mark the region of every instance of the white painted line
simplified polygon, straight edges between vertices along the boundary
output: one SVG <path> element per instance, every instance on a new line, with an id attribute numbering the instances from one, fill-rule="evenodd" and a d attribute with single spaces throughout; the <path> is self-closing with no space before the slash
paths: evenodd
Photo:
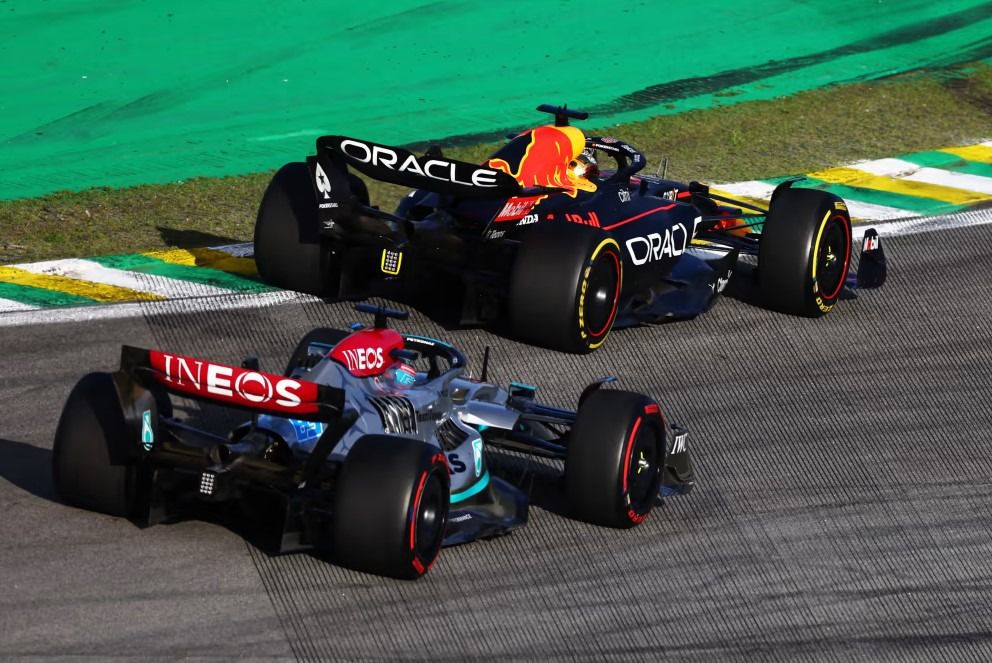
<path id="1" fill-rule="evenodd" d="M 760 181 L 744 181 L 735 183 L 723 184 L 714 184 L 713 188 L 730 193 L 734 195 L 759 199 L 768 201 L 775 188 L 775 185 Z"/>
<path id="2" fill-rule="evenodd" d="M 223 288 L 144 273 L 109 268 L 93 261 L 82 259 L 63 259 L 57 260 L 21 264 L 12 266 L 37 274 L 51 274 L 86 281 L 127 288 L 172 299 L 230 294 L 231 291 Z"/>
<path id="3" fill-rule="evenodd" d="M 2 298 L 0 298 L 0 313 L 16 311 L 23 311 L 36 310 L 41 308 L 13 300 Z"/>
<path id="4" fill-rule="evenodd" d="M 850 213 L 852 218 L 876 221 L 911 218 L 917 216 L 916 212 L 903 209 L 869 203 L 845 198 Z M 769 183 L 760 181 L 746 181 L 737 183 L 714 185 L 715 188 L 740 196 L 769 200 L 775 186 Z"/>
<path id="5" fill-rule="evenodd" d="M 878 224 L 860 224 L 852 227 L 852 234 L 855 244 L 859 243 L 867 228 L 875 228 L 882 238 L 932 232 L 944 231 L 953 229 L 992 224 L 992 208 L 972 210 L 937 216 L 915 218 Z"/>
<path id="6" fill-rule="evenodd" d="M 943 186 L 992 195 L 992 178 L 928 167 L 922 167 L 907 161 L 891 158 L 855 163 L 852 167 L 877 175 L 891 177 L 904 180 Z"/>
<path id="7" fill-rule="evenodd" d="M 232 295 L 228 293 L 221 297 L 209 297 L 197 299 L 169 300 L 59 308 L 37 309 L 29 311 L 17 311 L 0 314 L 0 327 L 118 319 L 166 314 L 182 314 L 264 307 L 292 302 L 320 302 L 319 298 L 290 291 L 278 291 L 265 293 Z"/>

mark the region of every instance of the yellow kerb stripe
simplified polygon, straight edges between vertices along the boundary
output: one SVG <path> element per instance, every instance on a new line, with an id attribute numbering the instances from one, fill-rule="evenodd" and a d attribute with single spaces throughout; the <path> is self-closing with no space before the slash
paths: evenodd
<path id="1" fill-rule="evenodd" d="M 938 185 L 874 175 L 854 168 L 840 167 L 810 173 L 809 176 L 831 183 L 877 190 L 931 199 L 958 205 L 968 205 L 992 199 L 989 195 Z"/>
<path id="2" fill-rule="evenodd" d="M 971 161 L 987 163 L 992 163 L 992 146 L 978 144 L 973 146 L 952 147 L 941 149 L 940 151 L 954 155 L 966 160 Z"/>
<path id="3" fill-rule="evenodd" d="M 155 294 L 138 291 L 128 288 L 97 283 L 50 274 L 38 274 L 8 266 L 0 266 L 0 281 L 76 295 L 92 299 L 96 301 L 112 303 L 117 302 L 147 300 L 160 300 L 165 298 Z"/>
<path id="4" fill-rule="evenodd" d="M 768 208 L 769 201 L 735 194 L 712 187 L 710 187 L 710 191 L 715 194 L 755 205 L 764 209 Z M 725 203 L 721 201 L 716 201 L 721 205 L 733 206 L 732 203 Z M 754 213 L 750 210 L 744 209 L 743 212 L 747 214 Z"/>
<path id="5" fill-rule="evenodd" d="M 144 255 L 173 264 L 196 267 L 194 266 L 208 267 L 242 276 L 257 276 L 257 270 L 253 259 L 233 256 L 224 252 L 206 248 L 195 248 L 191 249 L 177 249 L 146 252 Z"/>

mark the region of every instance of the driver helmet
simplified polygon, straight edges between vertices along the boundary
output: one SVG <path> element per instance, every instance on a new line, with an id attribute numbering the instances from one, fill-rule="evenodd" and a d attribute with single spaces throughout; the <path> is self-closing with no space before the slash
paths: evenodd
<path id="1" fill-rule="evenodd" d="M 598 163 L 594 154 L 594 150 L 590 148 L 585 148 L 570 164 L 570 169 L 574 177 L 590 180 L 595 180 L 599 173 Z"/>
<path id="2" fill-rule="evenodd" d="M 386 369 L 382 377 L 384 383 L 388 386 L 395 389 L 407 389 L 415 385 L 416 379 L 417 369 L 401 361 L 395 363 Z"/>

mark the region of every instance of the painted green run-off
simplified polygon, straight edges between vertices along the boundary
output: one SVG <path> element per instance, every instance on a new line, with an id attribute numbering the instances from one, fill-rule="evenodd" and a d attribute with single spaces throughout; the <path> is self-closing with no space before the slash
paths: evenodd
<path id="1" fill-rule="evenodd" d="M 90 259 L 95 262 L 110 268 L 139 272 L 205 285 L 213 286 L 237 292 L 264 292 L 274 290 L 272 286 L 267 285 L 256 279 L 233 274 L 209 267 L 180 265 L 169 263 L 143 254 L 126 254 L 128 255 L 104 256 Z"/>
<path id="2" fill-rule="evenodd" d="M 68 306 L 75 306 L 98 303 L 94 300 L 86 297 L 57 291 L 0 281 L 0 298 L 16 301 L 24 304 L 46 308 Z"/>
<path id="3" fill-rule="evenodd" d="M 992 164 L 969 161 L 955 155 L 944 152 L 934 151 L 930 152 L 922 152 L 905 155 L 899 158 L 921 166 L 942 169 L 962 173 L 992 178 Z M 992 134 L 992 126 L 990 126 L 990 134 Z M 992 117 L 989 122 L 992 123 Z"/>
<path id="4" fill-rule="evenodd" d="M 389 143 L 407 143 L 463 134 L 491 134 L 540 122 L 532 107 L 541 102 L 563 102 L 595 112 L 589 127 L 721 104 L 779 96 L 836 83 L 872 79 L 922 67 L 938 66 L 992 57 L 992 2 L 973 0 L 786 0 L 604 3 L 581 0 L 479 2 L 396 0 L 386 3 L 307 2 L 300 0 L 191 1 L 5 0 L 0 7 L 0 198 L 8 199 L 100 185 L 119 186 L 269 170 L 309 153 L 318 134 L 342 133 Z"/>

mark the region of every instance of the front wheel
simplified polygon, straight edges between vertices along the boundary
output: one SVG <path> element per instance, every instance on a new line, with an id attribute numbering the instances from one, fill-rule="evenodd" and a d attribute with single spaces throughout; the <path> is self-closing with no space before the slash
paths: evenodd
<path id="1" fill-rule="evenodd" d="M 642 394 L 616 390 L 598 390 L 590 394 L 580 405 L 567 445 L 565 479 L 567 500 L 576 517 L 587 522 L 610 527 L 627 528 L 637 525 L 647 517 L 659 493 L 666 454 L 665 421 L 657 403 Z"/>
<path id="2" fill-rule="evenodd" d="M 851 221 L 845 202 L 836 196 L 819 189 L 780 189 L 774 196 L 760 238 L 758 264 L 759 288 L 765 305 L 774 310 L 805 317 L 819 317 L 831 311 L 843 290 L 851 257 Z"/>
<path id="3" fill-rule="evenodd" d="M 420 441 L 388 435 L 366 435 L 356 442 L 345 459 L 336 489 L 332 526 L 334 547 L 339 560 L 350 568 L 380 575 L 404 579 L 415 579 L 426 573 L 437 558 L 444 538 L 450 501 L 450 485 L 446 461 L 440 451 Z"/>
<path id="4" fill-rule="evenodd" d="M 510 282 L 508 310 L 512 333 L 523 340 L 554 349 L 575 353 L 590 353 L 605 342 L 617 315 L 622 285 L 622 263 L 619 244 L 600 229 L 567 223 L 545 222 L 534 227 L 525 234 L 515 262 Z"/>

